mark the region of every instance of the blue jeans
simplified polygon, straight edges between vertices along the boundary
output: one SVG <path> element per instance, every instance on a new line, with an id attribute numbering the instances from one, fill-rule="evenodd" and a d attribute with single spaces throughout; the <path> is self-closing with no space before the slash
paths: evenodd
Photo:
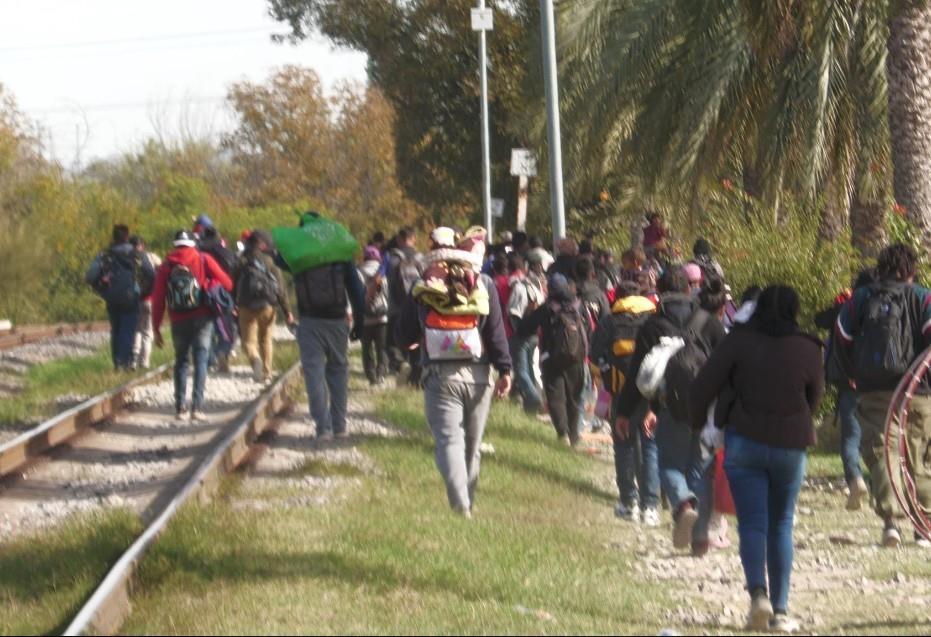
<path id="1" fill-rule="evenodd" d="M 630 435 L 623 441 L 619 440 L 612 426 L 612 431 L 617 485 L 621 503 L 628 507 L 632 507 L 634 503 L 639 503 L 641 508 L 656 508 L 659 502 L 660 488 L 657 447 L 655 440 L 647 437 L 642 428 L 643 411 L 639 409 L 630 422 Z"/>
<path id="2" fill-rule="evenodd" d="M 804 450 L 778 448 L 755 442 L 729 429 L 726 433 L 724 465 L 736 507 L 740 542 L 740 554 L 749 592 L 767 588 L 767 571 L 769 578 L 769 594 L 774 610 L 780 612 L 788 611 L 788 596 L 794 549 L 792 539 L 795 506 L 805 473 L 806 454 Z"/>
<path id="3" fill-rule="evenodd" d="M 346 418 L 348 395 L 348 379 L 349 369 L 347 355 L 349 336 L 349 327 L 345 319 L 321 319 L 300 317 L 297 336 L 311 415 L 315 423 L 317 436 L 327 433 L 339 434 L 346 432 Z"/>
<path id="4" fill-rule="evenodd" d="M 187 391 L 187 381 L 189 361 L 189 355 L 193 355 L 194 367 L 191 410 L 200 410 L 204 403 L 204 391 L 208 366 L 208 359 L 213 331 L 213 321 L 210 316 L 173 323 L 171 327 L 176 359 L 174 369 L 175 407 L 179 413 L 183 408 Z"/>
<path id="5" fill-rule="evenodd" d="M 841 425 L 841 454 L 846 482 L 849 483 L 857 478 L 863 477 L 860 465 L 861 426 L 857 414 L 860 398 L 859 394 L 850 387 L 841 387 L 838 392 L 837 403 L 837 410 Z"/>
<path id="6" fill-rule="evenodd" d="M 139 315 L 139 307 L 127 311 L 108 308 L 108 315 L 111 328 L 111 356 L 115 368 L 131 368 L 134 361 L 133 348 Z"/>
<path id="7" fill-rule="evenodd" d="M 662 410 L 658 416 L 658 425 L 655 433 L 661 485 L 668 498 L 674 514 L 685 503 L 689 502 L 698 509 L 698 494 L 703 473 L 703 468 L 701 458 L 699 434 L 691 429 L 687 423 L 676 421 L 667 410 Z"/>
<path id="8" fill-rule="evenodd" d="M 513 355 L 514 377 L 517 390 L 523 400 L 523 407 L 526 412 L 536 414 L 542 405 L 542 398 L 533 373 L 533 356 L 539 340 L 535 335 L 522 340 L 514 335 L 511 344 Z"/>

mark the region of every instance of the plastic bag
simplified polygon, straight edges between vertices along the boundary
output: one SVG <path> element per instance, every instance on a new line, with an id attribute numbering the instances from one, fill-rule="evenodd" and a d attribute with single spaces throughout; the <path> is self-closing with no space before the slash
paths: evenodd
<path id="1" fill-rule="evenodd" d="M 643 396 L 649 400 L 654 399 L 660 393 L 667 366 L 670 360 L 685 344 L 681 337 L 661 337 L 659 343 L 652 348 L 643 359 L 636 380 L 637 386 Z"/>
<path id="2" fill-rule="evenodd" d="M 278 251 L 291 270 L 293 275 L 330 263 L 351 261 L 358 249 L 358 243 L 345 227 L 334 221 L 309 213 L 302 216 L 300 227 L 275 227 L 271 232 Z"/>

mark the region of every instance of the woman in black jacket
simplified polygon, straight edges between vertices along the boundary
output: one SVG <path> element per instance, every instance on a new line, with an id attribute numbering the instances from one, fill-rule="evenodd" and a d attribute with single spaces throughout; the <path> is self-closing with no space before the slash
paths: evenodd
<path id="1" fill-rule="evenodd" d="M 725 467 L 737 510 L 741 558 L 751 599 L 747 629 L 791 632 L 799 627 L 788 615 L 788 594 L 793 555 L 792 533 L 795 507 L 804 475 L 807 448 L 815 442 L 813 418 L 823 393 L 822 346 L 819 340 L 801 332 L 798 327 L 799 297 L 793 288 L 773 285 L 762 292 L 748 329 L 733 330 L 713 353 L 690 388 L 690 410 L 693 427 L 701 428 L 710 405 L 728 384 L 734 392 L 725 414 Z M 767 571 L 770 588 L 767 596 Z"/>

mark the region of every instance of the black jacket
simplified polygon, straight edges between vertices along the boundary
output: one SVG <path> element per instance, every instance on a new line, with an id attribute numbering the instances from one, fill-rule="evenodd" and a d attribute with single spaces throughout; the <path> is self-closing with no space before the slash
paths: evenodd
<path id="1" fill-rule="evenodd" d="M 545 303 L 524 318 L 517 327 L 517 334 L 519 338 L 527 338 L 540 331 L 541 366 L 546 366 L 546 359 L 551 351 L 555 328 L 555 320 L 556 313 L 563 304 L 572 303 L 578 303 L 578 308 L 585 332 L 586 342 L 590 344 L 592 337 L 592 322 L 585 305 L 574 296 L 570 297 L 564 295 L 554 294 L 552 289 L 551 294 Z M 585 360 L 579 360 L 580 365 Z"/>
<path id="2" fill-rule="evenodd" d="M 625 382 L 617 403 L 617 413 L 627 418 L 631 418 L 637 407 L 644 399 L 635 382 L 644 358 L 663 336 L 678 336 L 685 329 L 694 313 L 701 310 L 696 299 L 684 294 L 675 293 L 662 295 L 657 314 L 652 316 L 645 322 L 638 335 L 634 355 L 631 361 L 629 377 L 633 382 Z M 710 351 L 715 349 L 725 336 L 725 332 L 722 323 L 713 317 L 706 321 L 701 333 L 701 338 Z"/>

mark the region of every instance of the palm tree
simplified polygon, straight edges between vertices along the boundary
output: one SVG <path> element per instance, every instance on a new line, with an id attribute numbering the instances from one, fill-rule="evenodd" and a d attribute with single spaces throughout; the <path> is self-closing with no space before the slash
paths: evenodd
<path id="1" fill-rule="evenodd" d="M 855 206 L 858 212 L 879 210 L 872 223 L 861 214 L 857 226 L 872 238 L 882 219 L 886 167 L 889 155 L 885 67 L 887 22 L 883 3 L 861 0 L 767 0 L 708 0 L 699 4 L 688 0 L 570 0 L 562 5 L 567 164 L 581 167 L 573 176 L 575 185 L 583 189 L 613 173 L 639 174 L 655 189 L 679 191 L 684 202 L 697 201 L 696 188 L 728 170 L 739 169 L 745 184 L 779 215 L 781 194 L 792 191 L 823 207 L 822 236 L 831 240 L 839 234 Z"/>
<path id="2" fill-rule="evenodd" d="M 925 0 L 905 0 L 898 3 L 890 25 L 888 44 L 889 122 L 894 170 L 894 190 L 896 201 L 905 208 L 909 219 L 921 229 L 926 240 L 931 239 L 931 4 Z"/>

